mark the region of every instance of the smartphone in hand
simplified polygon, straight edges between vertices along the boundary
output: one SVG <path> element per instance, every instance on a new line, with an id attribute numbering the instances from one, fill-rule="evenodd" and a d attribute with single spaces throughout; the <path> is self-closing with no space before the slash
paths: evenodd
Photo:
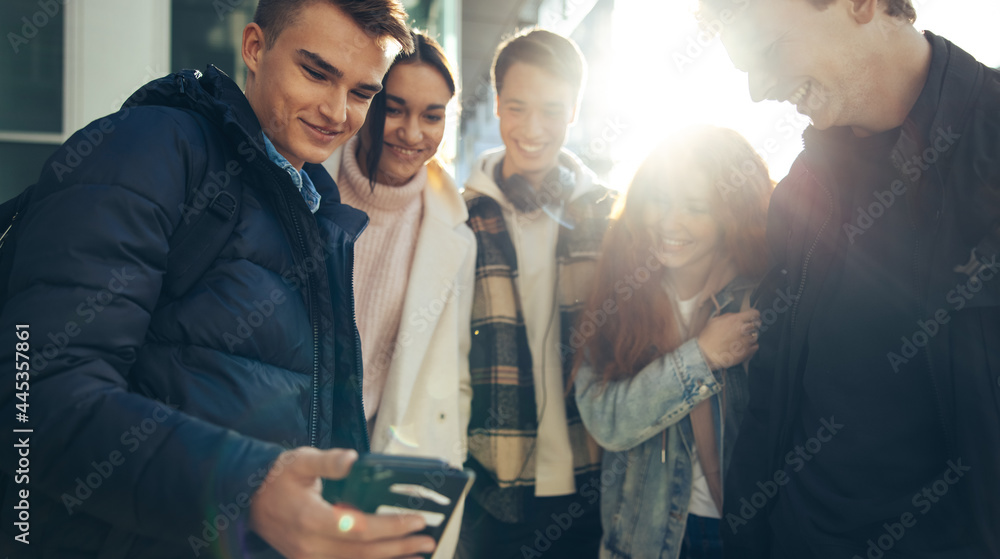
<path id="1" fill-rule="evenodd" d="M 431 537 L 438 542 L 462 496 L 471 488 L 474 478 L 473 472 L 454 468 L 442 460 L 420 457 L 374 454 L 364 454 L 356 461 L 347 477 L 341 480 L 323 480 L 323 497 L 333 504 L 348 504 L 368 514 L 417 514 L 423 516 L 427 524 L 426 528 L 420 533 Z"/>

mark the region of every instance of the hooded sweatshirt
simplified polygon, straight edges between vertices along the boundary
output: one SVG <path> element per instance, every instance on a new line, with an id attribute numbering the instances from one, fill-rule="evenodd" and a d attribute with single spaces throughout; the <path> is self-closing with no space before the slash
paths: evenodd
<path id="1" fill-rule="evenodd" d="M 556 300 L 556 287 L 558 280 L 556 249 L 563 207 L 542 209 L 520 214 L 507 199 L 494 179 L 496 167 L 504 159 L 505 149 L 501 148 L 483 153 L 474 164 L 472 173 L 466 183 L 466 196 L 473 192 L 487 196 L 499 202 L 514 247 L 518 265 L 516 285 L 521 302 L 531 355 L 539 423 L 535 455 L 535 496 L 567 495 L 576 492 L 572 455 L 567 426 L 564 396 L 565 388 L 558 345 L 561 326 Z M 597 188 L 597 176 L 569 151 L 562 150 L 558 163 L 573 172 L 577 181 L 569 201 Z"/>

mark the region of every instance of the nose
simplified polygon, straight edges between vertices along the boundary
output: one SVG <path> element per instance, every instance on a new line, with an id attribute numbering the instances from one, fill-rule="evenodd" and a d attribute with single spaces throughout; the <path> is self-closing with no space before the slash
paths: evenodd
<path id="1" fill-rule="evenodd" d="M 659 226 L 661 234 L 666 234 L 677 229 L 680 225 L 680 222 L 682 218 L 682 213 L 679 209 L 676 204 L 670 204 L 662 209 L 660 217 Z"/>
<path id="2" fill-rule="evenodd" d="M 748 85 L 751 97 L 754 102 L 760 102 L 768 98 L 768 96 L 775 84 L 775 80 L 769 73 L 759 70 L 748 72 Z"/>
<path id="3" fill-rule="evenodd" d="M 324 98 L 324 102 L 320 104 L 319 108 L 321 115 L 327 119 L 331 123 L 339 125 L 345 123 L 347 119 L 347 97 L 348 93 L 346 90 L 342 91 L 333 91 L 332 94 Z"/>
<path id="4" fill-rule="evenodd" d="M 525 132 L 528 138 L 534 138 L 542 135 L 543 131 L 542 122 L 542 117 L 538 111 L 529 111 L 525 123 Z"/>
<path id="5" fill-rule="evenodd" d="M 402 140 L 408 145 L 413 146 L 417 144 L 423 139 L 423 134 L 418 120 L 418 115 L 413 115 L 406 119 L 403 125 L 398 129 Z"/>
<path id="6" fill-rule="evenodd" d="M 672 207 L 665 212 L 663 226 L 668 229 L 673 229 L 679 226 L 684 214 L 677 207 Z"/>

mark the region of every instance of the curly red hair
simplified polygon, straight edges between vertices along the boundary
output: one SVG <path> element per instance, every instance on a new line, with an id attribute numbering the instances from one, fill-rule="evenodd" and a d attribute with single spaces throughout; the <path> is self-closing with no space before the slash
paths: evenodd
<path id="1" fill-rule="evenodd" d="M 649 212 L 655 210 L 663 189 L 677 188 L 675 177 L 681 168 L 696 169 L 707 179 L 703 186 L 709 189 L 710 213 L 722 229 L 721 250 L 733 261 L 740 275 L 757 278 L 763 275 L 768 261 L 765 241 L 766 213 L 773 186 L 765 163 L 745 139 L 733 130 L 706 126 L 689 130 L 676 140 L 661 144 L 646 158 L 631 182 L 624 204 L 604 239 L 591 297 L 580 316 L 586 317 L 602 311 L 608 319 L 601 327 L 587 330 L 580 325 L 577 331 L 590 333 L 577 351 L 574 373 L 582 362 L 584 353 L 597 372 L 607 381 L 623 380 L 631 377 L 659 356 L 674 350 L 682 343 L 674 317 L 671 299 L 661 285 L 665 269 L 648 263 L 659 238 L 650 225 Z"/>

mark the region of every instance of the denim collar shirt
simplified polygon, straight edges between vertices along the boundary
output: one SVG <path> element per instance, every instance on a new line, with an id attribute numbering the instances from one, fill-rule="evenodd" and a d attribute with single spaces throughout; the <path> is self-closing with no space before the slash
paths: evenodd
<path id="1" fill-rule="evenodd" d="M 264 139 L 267 154 L 270 160 L 284 170 L 289 174 L 294 184 L 301 194 L 311 212 L 315 214 L 319 207 L 321 198 L 308 174 L 304 170 L 300 171 L 295 169 L 293 165 L 283 156 L 276 150 L 273 144 L 265 134 Z"/>

